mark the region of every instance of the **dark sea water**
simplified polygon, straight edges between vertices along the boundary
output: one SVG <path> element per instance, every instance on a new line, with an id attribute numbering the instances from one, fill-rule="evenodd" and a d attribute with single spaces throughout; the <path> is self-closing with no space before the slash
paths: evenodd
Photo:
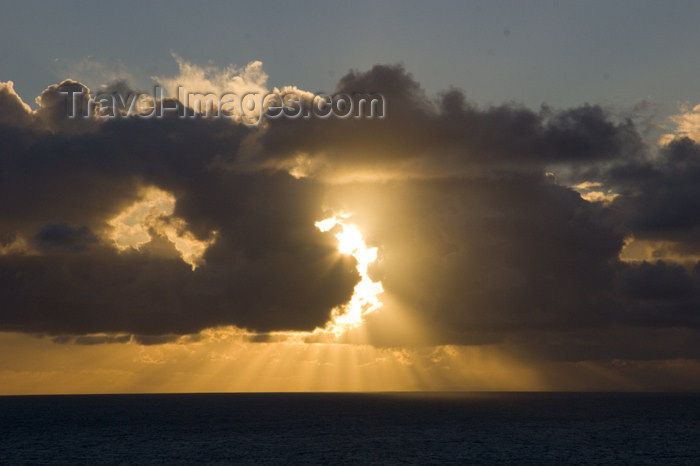
<path id="1" fill-rule="evenodd" d="M 377 464 L 633 464 L 700 465 L 700 394 L 679 394 L 478 393 L 474 394 L 255 394 L 126 395 L 0 397 L 0 463 L 5 464 Z"/>

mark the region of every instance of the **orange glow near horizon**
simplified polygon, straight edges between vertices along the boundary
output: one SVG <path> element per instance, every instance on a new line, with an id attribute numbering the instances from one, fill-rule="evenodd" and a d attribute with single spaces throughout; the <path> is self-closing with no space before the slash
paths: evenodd
<path id="1" fill-rule="evenodd" d="M 367 345 L 285 342 L 259 343 L 246 342 L 232 336 L 225 338 L 218 336 L 197 341 L 177 342 L 146 346 L 134 342 L 90 345 L 53 343 L 50 339 L 12 333 L 0 333 L 0 350 L 16 349 L 15 357 L 0 359 L 0 395 L 29 394 L 222 392 L 335 392 L 453 390 L 539 390 L 544 387 L 535 368 L 522 365 L 496 348 L 480 347 L 441 346 L 417 348 L 384 348 Z"/>

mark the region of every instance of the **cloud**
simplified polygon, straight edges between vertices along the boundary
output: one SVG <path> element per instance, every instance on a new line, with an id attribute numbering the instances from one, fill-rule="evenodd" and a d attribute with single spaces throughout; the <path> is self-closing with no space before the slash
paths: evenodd
<path id="1" fill-rule="evenodd" d="M 97 241 L 96 236 L 85 226 L 74 228 L 64 223 L 57 223 L 44 225 L 33 237 L 33 242 L 38 248 L 44 252 L 55 251 L 62 251 L 79 252 L 87 248 L 89 244 Z"/>
<path id="2" fill-rule="evenodd" d="M 178 97 L 178 86 L 184 87 L 188 92 L 201 93 L 213 93 L 219 96 L 229 93 L 233 93 L 242 96 L 247 93 L 267 93 L 267 85 L 268 75 L 264 72 L 261 61 L 254 61 L 240 69 L 232 65 L 222 69 L 213 66 L 201 67 L 185 60 L 174 53 L 173 55 L 178 65 L 178 74 L 173 77 L 153 77 L 155 81 L 166 89 L 171 97 Z"/>
<path id="3" fill-rule="evenodd" d="M 177 119 L 124 119 L 102 122 L 81 119 L 67 120 L 56 95 L 64 88 L 88 90 L 71 80 L 45 90 L 29 127 L 0 126 L 3 165 L 0 206 L 3 253 L 0 257 L 0 326 L 6 330 L 60 334 L 120 332 L 150 335 L 195 333 L 207 327 L 233 324 L 255 330 L 311 330 L 326 323 L 333 308 L 349 300 L 358 278 L 354 260 L 337 253 L 334 238 L 317 230 L 313 223 L 325 215 L 320 202 L 324 188 L 311 180 L 297 180 L 285 173 L 236 173 L 224 167 L 236 158 L 239 145 L 250 130 L 226 121 L 188 121 Z M 139 219 L 150 241 L 124 251 L 113 239 L 115 226 L 109 222 L 141 200 L 145 189 L 157 189 L 177 198 L 170 210 L 150 212 L 150 220 Z M 200 267 L 194 271 L 179 248 L 179 240 L 207 242 Z M 26 247 L 19 250 L 20 239 Z"/>
<path id="4" fill-rule="evenodd" d="M 436 102 L 428 98 L 417 82 L 400 66 L 378 65 L 366 73 L 351 72 L 340 80 L 335 92 L 343 94 L 374 93 L 382 94 L 388 103 L 386 119 L 313 119 L 303 122 L 287 119 L 272 120 L 268 131 L 260 138 L 260 157 L 279 162 L 283 166 L 290 166 L 303 153 L 306 162 L 321 167 L 317 175 L 333 176 L 348 171 L 380 170 L 394 176 L 426 177 L 473 173 L 482 169 L 539 170 L 546 164 L 588 164 L 627 155 L 640 144 L 640 139 L 631 121 L 614 122 L 601 107 L 589 105 L 558 111 L 545 107 L 535 111 L 515 105 L 504 105 L 480 109 L 468 102 L 461 91 L 453 90 L 443 93 Z"/>
<path id="5" fill-rule="evenodd" d="M 12 81 L 4 83 L 0 83 L 0 108 L 2 108 L 0 115 L 0 124 L 9 125 L 21 128 L 31 125 L 32 121 L 32 112 L 30 107 L 25 103 L 21 99 L 16 93 L 14 89 L 14 85 Z"/>
<path id="6" fill-rule="evenodd" d="M 659 144 L 665 145 L 679 139 L 686 138 L 696 141 L 700 140 L 700 105 L 693 106 L 692 108 L 688 105 L 681 105 L 679 114 L 669 117 L 676 126 L 673 133 L 667 133 L 662 135 L 659 140 Z"/>
<path id="7" fill-rule="evenodd" d="M 128 118 L 62 122 L 58 90 L 83 85 L 69 80 L 44 92 L 37 111 L 29 112 L 8 84 L 0 94 L 0 104 L 26 119 L 0 122 L 2 181 L 0 188 L 0 328 L 57 335 L 133 334 L 158 340 L 228 325 L 260 332 L 260 340 L 285 330 L 309 330 L 326 325 L 333 308 L 349 301 L 358 277 L 355 260 L 338 252 L 335 238 L 314 228 L 315 221 L 346 211 L 379 256 L 369 275 L 382 283 L 384 307 L 368 316 L 365 324 L 340 338 L 383 346 L 435 344 L 498 345 L 545 359 L 571 361 L 588 359 L 698 357 L 699 267 L 692 262 L 675 263 L 672 257 L 690 257 L 698 252 L 700 148 L 690 139 L 679 139 L 660 148 L 646 142 L 630 118 L 620 118 L 593 104 L 569 109 L 528 109 L 514 103 L 480 109 L 454 88 L 432 99 L 400 65 L 378 65 L 365 72 L 353 71 L 340 79 L 336 91 L 382 93 L 387 104 L 386 119 L 275 119 L 253 128 L 226 119 Z M 180 60 L 180 80 L 210 86 L 213 92 L 228 85 L 265 89 L 267 77 L 256 62 L 243 69 L 200 69 Z M 676 245 L 664 262 L 623 259 L 619 255 L 632 239 Z M 140 207 L 149 191 L 165 194 L 170 208 Z"/>

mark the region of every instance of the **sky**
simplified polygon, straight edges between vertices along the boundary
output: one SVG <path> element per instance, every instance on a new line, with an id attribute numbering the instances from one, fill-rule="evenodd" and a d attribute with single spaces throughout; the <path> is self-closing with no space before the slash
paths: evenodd
<path id="1" fill-rule="evenodd" d="M 699 390 L 700 378 L 700 91 L 696 2 L 562 1 L 512 2 L 255 2 L 123 2 L 117 7 L 86 2 L 8 2 L 0 19 L 0 360 L 0 394 L 271 391 L 542 390 Z M 201 115 L 147 113 L 144 107 L 166 103 L 186 107 L 177 86 L 201 93 L 297 96 L 300 110 L 313 110 L 315 93 L 379 93 L 385 106 L 380 118 L 270 117 L 270 106 L 253 109 L 252 119 Z M 88 117 L 68 118 L 68 102 L 83 112 L 99 97 L 113 97 Z M 154 95 L 129 111 L 129 98 Z"/>

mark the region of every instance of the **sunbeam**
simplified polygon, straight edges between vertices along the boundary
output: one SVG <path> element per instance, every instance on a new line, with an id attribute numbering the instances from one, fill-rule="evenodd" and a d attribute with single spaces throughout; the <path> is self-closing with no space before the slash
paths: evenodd
<path id="1" fill-rule="evenodd" d="M 356 285 L 351 300 L 347 303 L 332 310 L 332 317 L 326 328 L 337 336 L 352 328 L 359 326 L 363 321 L 363 317 L 379 309 L 383 305 L 377 296 L 383 292 L 382 282 L 375 282 L 368 276 L 368 267 L 377 260 L 378 252 L 376 247 L 368 248 L 357 226 L 348 222 L 350 215 L 346 214 L 341 214 L 316 222 L 315 226 L 323 233 L 339 226 L 340 231 L 335 234 L 338 241 L 338 249 L 341 254 L 352 255 L 357 261 L 357 269 L 361 278 L 360 282 Z"/>

